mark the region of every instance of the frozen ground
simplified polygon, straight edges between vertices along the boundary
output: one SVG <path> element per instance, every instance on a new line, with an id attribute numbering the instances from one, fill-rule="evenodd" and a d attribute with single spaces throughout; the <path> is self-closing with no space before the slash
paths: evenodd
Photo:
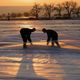
<path id="1" fill-rule="evenodd" d="M 80 21 L 44 21 L 45 22 L 39 21 L 32 21 L 20 22 L 16 22 L 12 21 L 14 22 L 0 22 L 0 80 L 80 80 L 80 25 Z M 20 28 L 23 26 L 27 26 L 29 27 L 30 25 L 37 26 L 35 27 L 39 30 L 32 34 L 33 46 L 30 46 L 28 42 L 28 47 L 27 49 L 23 49 L 22 46 L 22 42 L 21 37 L 19 33 Z M 55 47 L 47 46 L 46 45 L 46 34 L 43 34 L 41 31 L 41 30 L 44 26 L 47 28 L 53 29 L 57 31 L 59 34 L 59 42 L 61 46 L 61 48 L 56 47 L 56 44 Z M 38 26 L 40 27 L 37 27 Z"/>

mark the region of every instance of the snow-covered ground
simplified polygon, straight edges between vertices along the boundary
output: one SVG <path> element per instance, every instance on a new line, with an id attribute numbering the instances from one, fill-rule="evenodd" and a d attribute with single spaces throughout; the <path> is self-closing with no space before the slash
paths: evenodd
<path id="1" fill-rule="evenodd" d="M 0 21 L 0 80 L 80 80 L 80 21 L 78 20 L 57 20 L 59 21 L 54 20 L 48 21 L 49 20 L 45 21 Z M 59 36 L 59 42 L 61 46 L 61 48 L 56 47 L 56 44 L 55 47 L 47 46 L 46 45 L 46 34 L 42 33 L 41 30 L 43 27 L 55 30 L 58 32 Z M 28 42 L 28 47 L 27 49 L 23 49 L 22 46 L 22 40 L 19 31 L 22 27 L 27 27 L 31 28 L 34 27 L 38 30 L 31 35 L 33 41 L 33 45 L 31 47 L 29 43 Z"/>

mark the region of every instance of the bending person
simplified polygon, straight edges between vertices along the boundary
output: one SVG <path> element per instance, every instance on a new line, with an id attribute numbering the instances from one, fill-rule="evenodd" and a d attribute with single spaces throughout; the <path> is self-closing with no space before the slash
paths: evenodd
<path id="1" fill-rule="evenodd" d="M 54 41 L 56 43 L 59 48 L 60 46 L 58 40 L 58 33 L 56 31 L 48 29 L 43 28 L 42 31 L 45 33 L 47 33 L 47 44 L 48 46 L 51 39 L 51 43 L 53 47 L 54 45 Z"/>
<path id="2" fill-rule="evenodd" d="M 20 31 L 21 36 L 23 40 L 23 48 L 27 47 L 26 44 L 28 40 L 31 44 L 32 46 L 31 34 L 33 32 L 37 30 L 35 28 L 31 29 L 27 28 L 22 28 Z"/>

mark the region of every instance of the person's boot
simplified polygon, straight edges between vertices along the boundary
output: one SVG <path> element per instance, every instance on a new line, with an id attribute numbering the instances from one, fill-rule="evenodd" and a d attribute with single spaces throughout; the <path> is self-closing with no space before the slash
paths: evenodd
<path id="1" fill-rule="evenodd" d="M 27 48 L 26 43 L 23 43 L 23 48 Z"/>
<path id="2" fill-rule="evenodd" d="M 53 41 L 51 46 L 53 47 L 54 46 L 54 42 Z"/>
<path id="3" fill-rule="evenodd" d="M 32 43 L 31 41 L 31 45 L 34 45 Z"/>
<path id="4" fill-rule="evenodd" d="M 60 49 L 61 47 L 61 45 L 60 47 L 59 42 L 56 42 L 57 45 Z"/>
<path id="5" fill-rule="evenodd" d="M 47 42 L 47 47 L 49 44 L 49 42 Z"/>

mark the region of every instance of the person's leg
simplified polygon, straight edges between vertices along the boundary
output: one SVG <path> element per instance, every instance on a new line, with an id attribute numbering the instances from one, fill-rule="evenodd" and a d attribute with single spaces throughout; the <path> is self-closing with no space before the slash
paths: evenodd
<path id="1" fill-rule="evenodd" d="M 24 34 L 20 32 L 23 42 L 23 48 L 26 48 L 26 45 L 27 39 L 24 35 Z"/>
<path id="2" fill-rule="evenodd" d="M 32 46 L 32 41 L 30 37 L 27 38 L 28 40 L 31 44 Z"/>
<path id="3" fill-rule="evenodd" d="M 60 46 L 58 41 L 57 41 L 54 42 L 56 43 L 59 48 Z"/>
<path id="4" fill-rule="evenodd" d="M 49 45 L 50 39 L 48 36 L 47 41 L 47 45 Z"/>
<path id="5" fill-rule="evenodd" d="M 23 48 L 24 48 L 28 47 L 26 46 L 26 42 L 23 42 Z"/>
<path id="6" fill-rule="evenodd" d="M 52 46 L 54 46 L 54 41 L 52 41 Z"/>
<path id="7" fill-rule="evenodd" d="M 51 42 L 52 46 L 54 46 L 54 41 L 55 43 L 54 37 L 52 37 L 52 44 Z"/>
<path id="8" fill-rule="evenodd" d="M 23 39 L 23 48 L 26 48 L 27 47 L 26 42 L 27 44 L 27 38 L 25 36 Z"/>

